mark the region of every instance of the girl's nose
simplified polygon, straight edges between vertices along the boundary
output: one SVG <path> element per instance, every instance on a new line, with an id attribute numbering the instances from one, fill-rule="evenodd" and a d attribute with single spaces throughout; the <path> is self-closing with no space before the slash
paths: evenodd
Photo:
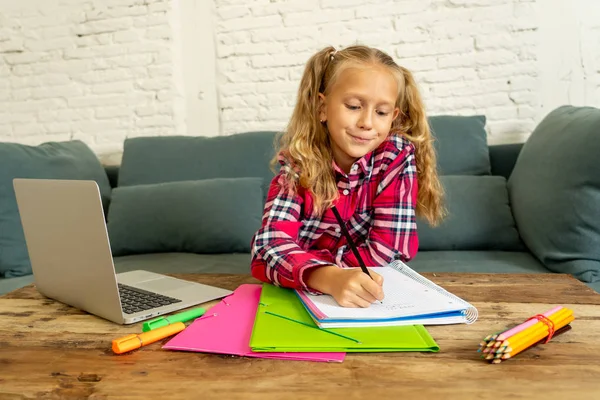
<path id="1" fill-rule="evenodd" d="M 359 128 L 363 129 L 364 130 L 370 130 L 372 127 L 372 114 L 370 110 L 365 109 L 361 114 L 358 123 Z"/>

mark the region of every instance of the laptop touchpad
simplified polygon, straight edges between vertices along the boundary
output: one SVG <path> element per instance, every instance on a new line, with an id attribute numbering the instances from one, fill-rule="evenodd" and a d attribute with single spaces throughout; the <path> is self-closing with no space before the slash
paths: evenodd
<path id="1" fill-rule="evenodd" d="M 136 283 L 134 286 L 138 288 L 150 291 L 157 292 L 162 292 L 180 289 L 184 288 L 193 283 L 174 279 L 166 278 L 162 278 L 160 279 L 155 279 L 147 281 L 141 282 Z"/>

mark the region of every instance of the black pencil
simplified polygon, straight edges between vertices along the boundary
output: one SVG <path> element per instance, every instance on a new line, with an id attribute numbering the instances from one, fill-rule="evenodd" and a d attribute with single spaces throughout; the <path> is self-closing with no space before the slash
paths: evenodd
<path id="1" fill-rule="evenodd" d="M 350 247 L 360 266 L 362 271 L 366 274 L 372 279 L 373 279 L 368 270 L 350 235 L 345 225 L 345 224 L 335 206 L 331 208 L 340 226 L 342 232 L 345 237 L 347 242 Z"/>

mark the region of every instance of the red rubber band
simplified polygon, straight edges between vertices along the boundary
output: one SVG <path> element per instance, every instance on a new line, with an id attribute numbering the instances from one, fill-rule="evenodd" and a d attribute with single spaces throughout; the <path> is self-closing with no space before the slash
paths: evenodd
<path id="1" fill-rule="evenodd" d="M 548 326 L 549 333 L 545 341 L 544 340 L 544 344 L 551 340 L 555 332 L 555 329 L 554 322 L 545 316 L 541 314 L 538 314 L 528 319 L 528 321 L 533 319 L 537 319 L 540 323 L 541 322 Z"/>

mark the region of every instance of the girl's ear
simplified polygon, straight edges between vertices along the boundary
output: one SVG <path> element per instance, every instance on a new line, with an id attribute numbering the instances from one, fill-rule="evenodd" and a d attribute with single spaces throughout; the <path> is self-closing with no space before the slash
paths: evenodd
<path id="1" fill-rule="evenodd" d="M 399 114 L 399 109 L 397 106 L 393 111 L 393 117 L 392 121 L 395 121 Z"/>
<path id="2" fill-rule="evenodd" d="M 327 113 L 326 109 L 325 96 L 323 93 L 319 93 L 319 102 L 318 106 L 319 120 L 324 123 L 327 119 Z"/>

